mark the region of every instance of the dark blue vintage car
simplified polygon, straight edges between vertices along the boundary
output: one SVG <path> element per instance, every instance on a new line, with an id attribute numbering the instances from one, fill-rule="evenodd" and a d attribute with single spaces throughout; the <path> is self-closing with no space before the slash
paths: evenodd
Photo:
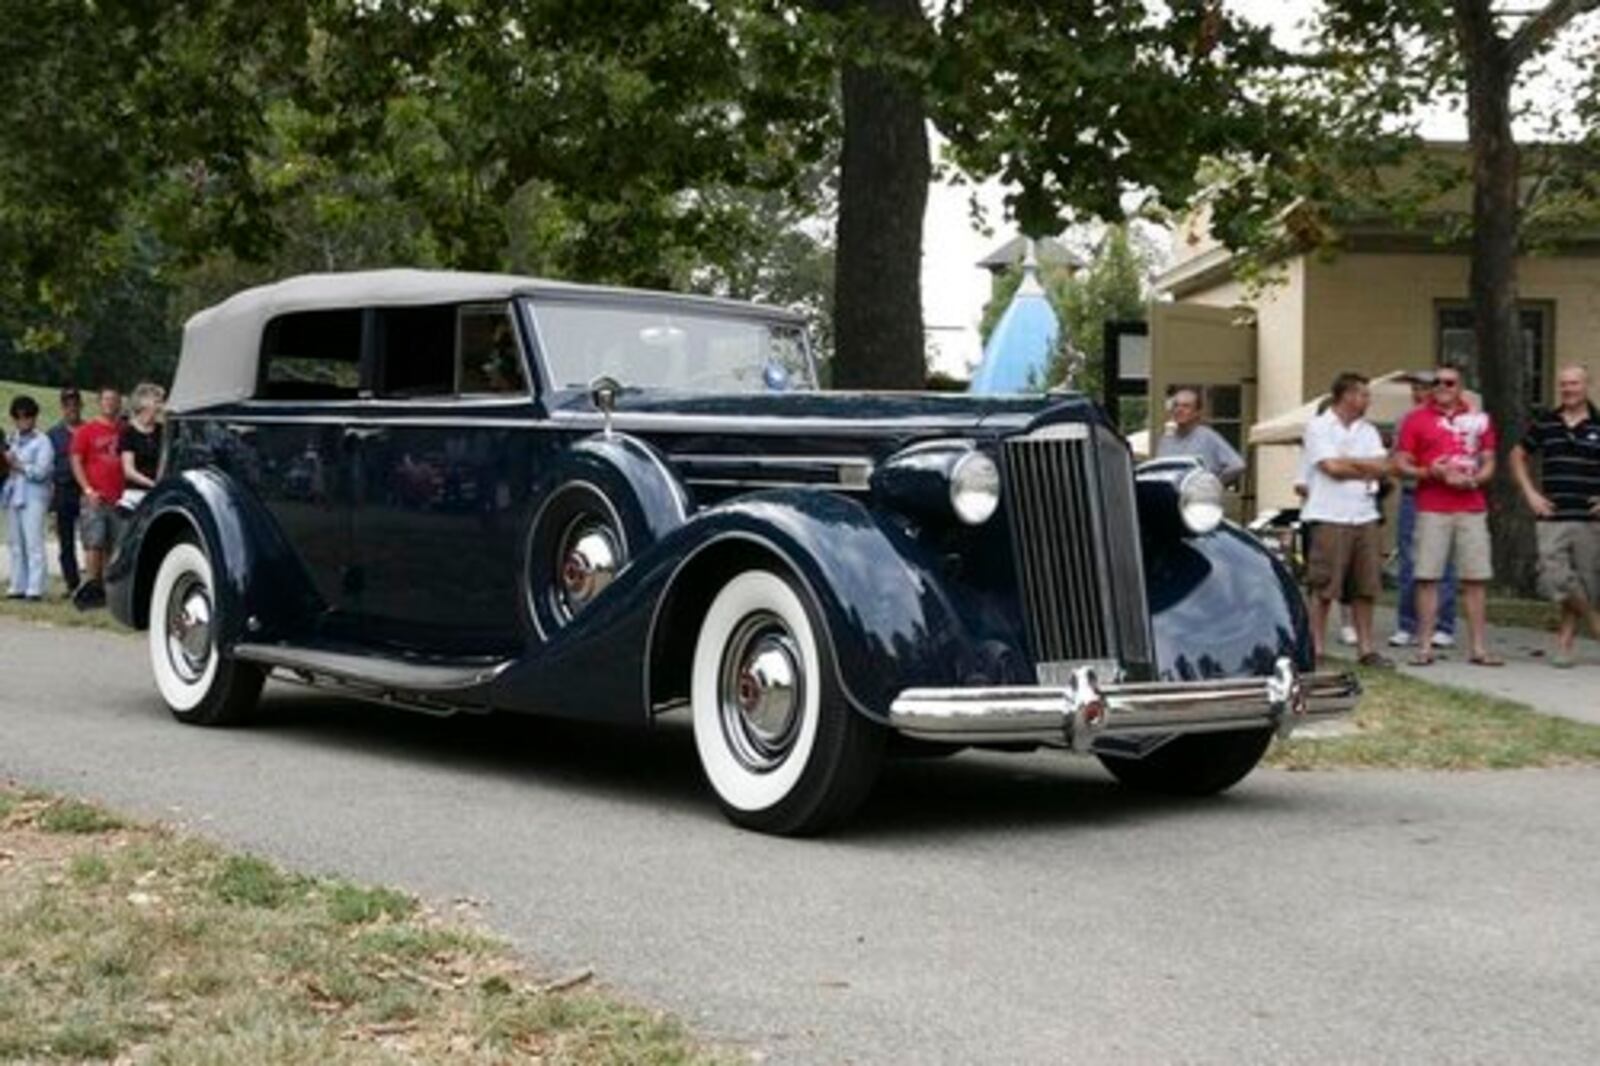
<path id="1" fill-rule="evenodd" d="M 1126 784 L 1193 795 L 1221 791 L 1252 770 L 1275 732 L 1354 706 L 1354 679 L 1313 673 L 1302 604 L 1287 574 L 1247 535 L 1223 522 L 1216 479 L 1183 466 L 1136 476 L 1128 450 L 1092 402 L 1078 395 L 1000 398 L 819 392 L 802 320 L 781 310 L 726 301 L 486 275 L 393 271 L 298 278 L 240 294 L 189 321 L 172 396 L 164 476 L 137 509 L 108 575 L 112 610 L 127 625 L 147 629 L 156 687 L 180 722 L 211 725 L 245 720 L 269 675 L 432 713 L 507 711 L 649 725 L 663 712 L 687 708 L 706 778 L 726 814 L 739 824 L 777 833 L 813 833 L 851 814 L 867 796 L 887 752 L 1052 746 L 1094 754 Z"/>

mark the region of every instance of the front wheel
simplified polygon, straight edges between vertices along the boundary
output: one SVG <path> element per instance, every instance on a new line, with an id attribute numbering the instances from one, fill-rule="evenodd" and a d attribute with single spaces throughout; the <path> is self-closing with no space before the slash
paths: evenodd
<path id="1" fill-rule="evenodd" d="M 255 709 L 266 676 L 260 667 L 224 656 L 216 645 L 220 619 L 211 564 L 205 552 L 192 542 L 178 541 L 165 554 L 153 583 L 148 614 L 148 642 L 155 684 L 174 717 L 187 724 L 220 725 L 242 722 Z"/>
<path id="2" fill-rule="evenodd" d="M 727 818 L 740 825 L 769 833 L 799 835 L 817 833 L 851 815 L 865 799 L 878 775 L 887 731 L 851 709 L 839 688 L 831 657 L 805 593 L 783 577 L 767 570 L 752 570 L 734 576 L 715 597 L 702 622 L 692 665 L 691 699 L 696 747 L 705 773 Z"/>
<path id="3" fill-rule="evenodd" d="M 1100 761 L 1120 783 L 1143 791 L 1184 796 L 1207 796 L 1225 791 L 1249 774 L 1260 761 L 1272 739 L 1272 730 L 1218 732 L 1177 737 L 1143 758 L 1129 758 L 1100 754 Z"/>

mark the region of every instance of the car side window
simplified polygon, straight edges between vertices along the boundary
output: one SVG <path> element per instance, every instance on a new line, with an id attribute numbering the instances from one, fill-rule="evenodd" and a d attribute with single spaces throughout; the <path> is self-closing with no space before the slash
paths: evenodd
<path id="1" fill-rule="evenodd" d="M 527 388 L 514 325 L 507 305 L 503 304 L 462 305 L 457 319 L 457 391 L 464 395 L 526 394 Z"/>
<path id="2" fill-rule="evenodd" d="M 282 400 L 340 400 L 356 398 L 359 394 L 362 332 L 362 315 L 359 309 L 296 312 L 275 317 L 267 323 L 263 333 L 258 398 Z"/>
<path id="3" fill-rule="evenodd" d="M 456 307 L 452 305 L 380 307 L 374 312 L 375 395 L 385 398 L 408 398 L 451 395 L 455 390 L 455 333 Z"/>

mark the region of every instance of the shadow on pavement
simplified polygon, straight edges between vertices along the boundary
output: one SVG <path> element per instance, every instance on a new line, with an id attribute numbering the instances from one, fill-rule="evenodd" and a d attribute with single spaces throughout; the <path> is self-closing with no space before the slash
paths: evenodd
<path id="1" fill-rule="evenodd" d="M 701 776 L 688 721 L 681 715 L 669 715 L 653 731 L 516 715 L 433 717 L 322 694 L 275 687 L 268 690 L 260 719 L 246 731 L 401 763 L 424 765 L 585 794 L 720 821 L 715 802 Z M 1015 754 L 968 751 L 949 758 L 890 758 L 876 790 L 856 819 L 826 837 L 831 843 L 905 841 L 923 837 L 1041 830 L 1125 828 L 1128 823 L 1171 816 L 1253 816 L 1297 807 L 1292 796 L 1252 788 L 1249 778 L 1232 794 L 1202 800 L 1142 794 L 1117 785 L 1094 760 L 1057 752 Z"/>

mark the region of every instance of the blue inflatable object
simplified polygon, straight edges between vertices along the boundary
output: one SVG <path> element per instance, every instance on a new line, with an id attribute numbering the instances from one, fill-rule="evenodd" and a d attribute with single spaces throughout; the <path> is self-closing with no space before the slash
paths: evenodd
<path id="1" fill-rule="evenodd" d="M 1056 351 L 1060 332 L 1059 321 L 1040 281 L 1030 245 L 1022 282 L 985 346 L 982 360 L 969 386 L 969 392 L 979 394 L 1038 393 L 1044 391 L 1051 360 Z"/>

